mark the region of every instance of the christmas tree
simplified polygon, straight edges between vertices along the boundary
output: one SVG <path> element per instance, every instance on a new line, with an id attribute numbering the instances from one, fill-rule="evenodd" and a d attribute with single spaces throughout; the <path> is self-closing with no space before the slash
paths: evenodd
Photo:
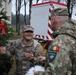
<path id="1" fill-rule="evenodd" d="M 8 44 L 8 39 L 13 36 L 13 29 L 11 27 L 11 23 L 10 25 L 7 21 L 9 20 L 9 16 L 6 15 L 7 12 L 3 11 L 5 10 L 3 9 L 1 10 L 0 11 L 0 46 L 6 46 L 7 42 Z M 12 60 L 7 58 L 8 57 L 4 54 L 0 54 L 0 75 L 5 75 L 3 74 L 8 75 L 9 71 L 10 71 L 11 65 Z M 0 8 L 2 8 L 2 2 L 5 0 L 0 0 Z"/>
<path id="2" fill-rule="evenodd" d="M 11 37 L 13 36 L 13 28 L 12 30 L 11 25 L 6 21 L 9 20 L 9 16 L 6 15 L 6 12 L 3 11 L 3 8 L 0 12 L 0 46 L 4 46 L 8 43 L 7 40 Z"/>

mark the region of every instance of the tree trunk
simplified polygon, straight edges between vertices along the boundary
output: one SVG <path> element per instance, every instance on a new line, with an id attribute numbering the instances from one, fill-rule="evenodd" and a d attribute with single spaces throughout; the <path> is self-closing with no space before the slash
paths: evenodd
<path id="1" fill-rule="evenodd" d="M 37 4 L 39 0 L 37 0 L 36 3 Z"/>
<path id="2" fill-rule="evenodd" d="M 17 2 L 19 1 L 16 0 L 16 32 L 18 32 L 18 28 L 17 21 Z"/>
<path id="3" fill-rule="evenodd" d="M 21 0 L 16 0 L 16 33 L 17 31 L 19 36 L 20 34 L 20 12 L 21 4 Z M 17 3 L 18 3 L 18 4 L 17 5 Z"/>
<path id="4" fill-rule="evenodd" d="M 24 7 L 25 12 L 24 16 L 24 20 L 25 26 L 27 24 L 26 21 L 26 4 L 25 0 L 24 1 L 24 5 L 25 9 Z"/>
<path id="5" fill-rule="evenodd" d="M 29 26 L 30 24 L 31 14 L 31 10 L 32 0 L 29 0 Z"/>
<path id="6" fill-rule="evenodd" d="M 68 7 L 69 18 L 71 17 L 70 10 L 70 4 L 71 0 L 67 0 L 67 9 Z"/>
<path id="7" fill-rule="evenodd" d="M 21 0 L 18 0 L 18 19 L 17 17 L 18 23 L 17 22 L 18 25 L 18 35 L 20 35 L 20 12 L 21 4 Z"/>
<path id="8" fill-rule="evenodd" d="M 71 8 L 70 17 L 71 19 L 72 15 L 74 4 L 74 0 L 70 0 L 72 1 Z"/>

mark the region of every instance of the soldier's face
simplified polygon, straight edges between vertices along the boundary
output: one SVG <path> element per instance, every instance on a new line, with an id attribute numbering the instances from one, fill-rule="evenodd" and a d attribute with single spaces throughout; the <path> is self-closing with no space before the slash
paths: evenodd
<path id="1" fill-rule="evenodd" d="M 52 30 L 55 31 L 61 26 L 61 16 L 54 16 L 51 18 L 51 22 Z"/>
<path id="2" fill-rule="evenodd" d="M 25 31 L 27 32 L 23 32 L 23 38 L 27 40 L 31 40 L 32 39 L 34 34 L 33 33 L 32 31 Z"/>

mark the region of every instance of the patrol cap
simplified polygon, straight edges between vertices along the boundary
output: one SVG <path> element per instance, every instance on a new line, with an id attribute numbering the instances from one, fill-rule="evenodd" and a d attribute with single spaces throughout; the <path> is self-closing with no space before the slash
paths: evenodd
<path id="1" fill-rule="evenodd" d="M 68 16 L 69 15 L 68 10 L 67 8 L 58 8 L 53 10 L 52 9 L 51 16 L 51 17 L 54 16 Z"/>
<path id="2" fill-rule="evenodd" d="M 31 31 L 32 31 L 33 33 L 34 29 L 31 25 L 24 25 L 22 28 L 22 32 Z"/>

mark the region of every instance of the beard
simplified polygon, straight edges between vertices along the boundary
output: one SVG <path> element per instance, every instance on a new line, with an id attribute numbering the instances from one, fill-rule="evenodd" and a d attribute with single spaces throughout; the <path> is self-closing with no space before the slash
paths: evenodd
<path id="1" fill-rule="evenodd" d="M 52 23 L 52 30 L 55 31 L 57 30 L 57 22 L 53 22 L 55 23 Z"/>

